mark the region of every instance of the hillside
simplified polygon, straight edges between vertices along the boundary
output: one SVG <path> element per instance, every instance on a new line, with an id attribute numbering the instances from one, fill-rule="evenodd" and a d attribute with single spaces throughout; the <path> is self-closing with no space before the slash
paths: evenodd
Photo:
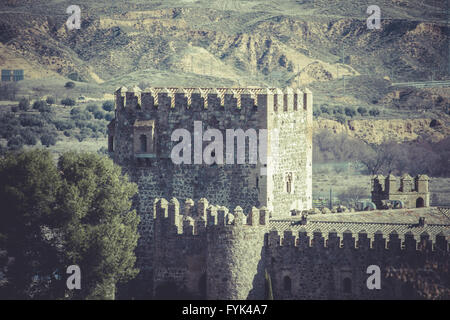
<path id="1" fill-rule="evenodd" d="M 16 96 L 37 99 L 53 96 L 57 102 L 64 98 L 72 98 L 79 104 L 94 100 L 100 102 L 112 99 L 112 92 L 120 85 L 145 87 L 150 86 L 308 86 L 314 93 L 314 110 L 352 107 L 355 111 L 359 107 L 377 111 L 377 117 L 359 116 L 344 117 L 330 112 L 317 115 L 317 129 L 330 127 L 336 132 L 344 132 L 370 143 L 379 143 L 388 138 L 398 141 L 413 141 L 423 137 L 435 143 L 449 135 L 450 90 L 446 88 L 413 89 L 393 86 L 393 82 L 449 79 L 448 47 L 445 2 L 436 0 L 428 1 L 383 0 L 376 3 L 382 10 L 381 30 L 369 30 L 366 24 L 367 1 L 310 0 L 238 0 L 100 1 L 80 0 L 82 22 L 80 30 L 68 30 L 65 23 L 69 15 L 65 11 L 72 2 L 63 0 L 7 0 L 0 3 L 0 68 L 5 69 L 24 68 L 26 80 L 19 82 Z M 63 87 L 69 78 L 77 81 L 74 89 L 68 90 Z M 438 126 L 429 127 L 432 119 L 439 119 Z"/>

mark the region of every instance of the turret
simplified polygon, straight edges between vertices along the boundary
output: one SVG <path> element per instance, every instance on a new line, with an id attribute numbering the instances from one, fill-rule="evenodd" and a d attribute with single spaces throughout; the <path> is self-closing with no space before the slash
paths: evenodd
<path id="1" fill-rule="evenodd" d="M 388 193 L 394 192 L 397 191 L 396 184 L 396 179 L 394 175 L 390 174 L 385 178 L 385 192 Z"/>
<path id="2" fill-rule="evenodd" d="M 428 193 L 429 189 L 428 188 L 429 182 L 429 178 L 428 176 L 424 174 L 425 175 L 417 175 L 415 179 L 415 188 L 417 192 L 422 193 Z"/>
<path id="3" fill-rule="evenodd" d="M 400 190 L 403 192 L 409 192 L 413 191 L 412 177 L 408 174 L 406 172 L 400 179 Z"/>

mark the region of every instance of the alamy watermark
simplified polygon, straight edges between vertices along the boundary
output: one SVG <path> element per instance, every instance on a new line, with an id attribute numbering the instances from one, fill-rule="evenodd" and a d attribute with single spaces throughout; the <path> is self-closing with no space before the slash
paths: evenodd
<path id="1" fill-rule="evenodd" d="M 67 267 L 66 273 L 71 275 L 67 278 L 66 285 L 69 290 L 79 289 L 77 290 L 81 289 L 81 271 L 79 266 L 77 265 L 71 265 Z"/>
<path id="2" fill-rule="evenodd" d="M 252 128 L 246 130 L 240 129 L 226 129 L 225 134 L 225 150 L 224 147 L 224 138 L 221 130 L 215 129 L 208 129 L 203 132 L 203 123 L 200 121 L 194 121 L 194 136 L 192 142 L 192 135 L 187 129 L 181 128 L 174 130 L 171 136 L 171 142 L 179 142 L 173 148 L 171 152 L 171 159 L 174 164 L 192 164 L 193 157 L 193 164 L 206 164 L 210 165 L 214 164 L 258 164 L 258 160 L 262 166 L 261 174 L 266 175 L 265 165 L 267 165 L 268 129 L 262 129 L 256 130 Z M 273 153 L 276 154 L 278 142 L 278 130 L 273 129 L 271 136 L 271 142 Z M 246 153 L 247 139 L 248 141 L 248 162 L 246 162 Z M 204 149 L 203 142 L 210 142 Z"/>
<path id="3" fill-rule="evenodd" d="M 80 29 L 81 27 L 81 10 L 79 6 L 77 5 L 71 5 L 66 9 L 66 13 L 71 15 L 66 22 L 66 25 L 69 30 Z"/>

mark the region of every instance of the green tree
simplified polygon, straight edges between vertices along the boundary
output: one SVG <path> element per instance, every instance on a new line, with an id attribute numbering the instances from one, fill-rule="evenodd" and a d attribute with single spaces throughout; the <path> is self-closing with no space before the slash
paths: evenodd
<path id="1" fill-rule="evenodd" d="M 102 106 L 102 107 L 105 111 L 109 112 L 114 110 L 114 102 L 112 101 L 105 101 Z"/>
<path id="2" fill-rule="evenodd" d="M 51 105 L 55 103 L 55 99 L 53 97 L 49 96 L 46 98 L 46 100 L 47 104 Z"/>
<path id="3" fill-rule="evenodd" d="M 134 253 L 138 237 L 137 228 L 139 218 L 131 207 L 131 199 L 137 191 L 136 185 L 128 182 L 128 178 L 121 173 L 121 168 L 115 165 L 110 159 L 94 154 L 67 153 L 61 156 L 56 166 L 53 160 L 51 154 L 41 149 L 19 153 L 10 153 L 0 159 L 0 207 L 0 251 L 6 252 L 6 256 L 11 258 L 6 270 L 6 284 L 0 287 L 0 298 L 16 298 L 20 299 L 41 298 L 59 299 L 63 298 L 92 299 L 114 298 L 115 286 L 134 277 L 138 271 L 134 266 L 136 258 Z M 68 265 L 78 265 L 81 270 L 82 290 L 67 291 L 66 287 L 66 270 Z"/>
<path id="4" fill-rule="evenodd" d="M 132 279 L 138 272 L 134 267 L 136 258 L 134 252 L 138 240 L 137 227 L 139 219 L 135 211 L 131 209 L 131 198 L 137 193 L 137 186 L 129 182 L 126 176 L 122 175 L 120 167 L 114 165 L 110 159 L 93 154 L 66 153 L 59 159 L 58 168 L 62 175 L 63 182 L 58 203 L 60 214 L 66 216 L 67 220 L 64 229 L 66 264 L 75 264 L 81 267 L 83 283 L 82 289 L 72 293 L 78 298 L 113 298 L 116 284 Z"/>
<path id="5" fill-rule="evenodd" d="M 365 116 L 367 113 L 367 109 L 364 107 L 359 107 L 358 106 L 357 111 L 361 116 Z"/>
<path id="6" fill-rule="evenodd" d="M 346 116 L 351 117 L 355 116 L 356 114 L 356 112 L 354 108 L 350 107 L 345 107 L 345 110 L 344 111 Z"/>
<path id="7" fill-rule="evenodd" d="M 378 116 L 380 113 L 380 111 L 378 109 L 374 108 L 375 109 L 371 109 L 369 112 L 370 115 L 374 117 Z"/>
<path id="8" fill-rule="evenodd" d="M 28 99 L 22 98 L 19 102 L 19 106 L 18 104 L 19 109 L 23 111 L 27 111 L 29 108 L 30 104 Z"/>
<path id="9" fill-rule="evenodd" d="M 45 228 L 51 220 L 52 213 L 55 208 L 57 191 L 60 186 L 60 180 L 57 169 L 52 160 L 50 153 L 38 150 L 19 153 L 9 153 L 4 157 L 0 159 L 0 196 L 0 230 L 0 251 L 5 250 L 8 257 L 14 258 L 7 269 L 5 286 L 0 288 L 0 298 L 15 299 L 27 299 L 42 296 L 46 292 L 42 279 L 52 274 L 58 264 L 56 249 L 45 239 Z M 39 277 L 36 282 L 32 282 L 35 276 Z"/>
<path id="10" fill-rule="evenodd" d="M 75 100 L 74 100 L 70 98 L 66 98 L 61 100 L 61 104 L 67 106 L 74 106 L 75 104 Z"/>
<path id="11" fill-rule="evenodd" d="M 70 89 L 71 89 L 75 87 L 75 83 L 71 81 L 67 82 L 66 81 L 65 88 Z"/>

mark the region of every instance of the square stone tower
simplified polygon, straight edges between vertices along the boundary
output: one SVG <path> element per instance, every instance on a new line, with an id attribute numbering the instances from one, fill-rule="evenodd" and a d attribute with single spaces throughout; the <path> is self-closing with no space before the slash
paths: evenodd
<path id="1" fill-rule="evenodd" d="M 272 217 L 288 217 L 292 209 L 308 209 L 312 207 L 312 94 L 309 90 L 269 88 L 149 88 L 143 91 L 138 88 L 129 89 L 122 87 L 115 92 L 115 117 L 108 126 L 109 135 L 108 144 L 111 156 L 138 186 L 139 190 L 135 203 L 142 220 L 139 227 L 143 236 L 140 241 L 143 252 L 139 256 L 142 269 L 150 248 L 153 225 L 152 211 L 155 199 L 160 198 L 192 199 L 196 202 L 203 197 L 213 204 L 233 208 L 240 206 L 247 215 L 253 207 L 268 207 Z M 173 161 L 173 150 L 181 141 L 176 129 L 181 129 L 189 140 L 186 157 L 190 160 L 177 164 Z M 215 163 L 206 164 L 204 154 L 211 142 L 223 139 L 223 150 L 214 150 Z M 249 155 L 252 142 L 257 141 L 258 161 L 251 164 Z M 234 163 L 217 161 L 221 154 L 225 160 L 230 152 L 234 153 Z M 239 151 L 245 150 L 245 160 L 244 164 L 236 162 Z M 206 137 L 207 130 L 215 130 L 214 140 Z M 227 147 L 230 143 L 232 150 Z"/>

